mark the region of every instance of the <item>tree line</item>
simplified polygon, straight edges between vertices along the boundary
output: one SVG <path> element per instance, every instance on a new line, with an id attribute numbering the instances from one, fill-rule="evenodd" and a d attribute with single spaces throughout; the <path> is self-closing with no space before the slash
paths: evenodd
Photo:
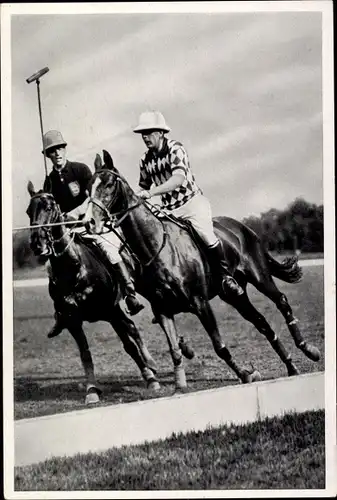
<path id="1" fill-rule="evenodd" d="M 323 252 L 324 248 L 324 234 L 323 205 L 318 205 L 308 202 L 302 198 L 297 198 L 283 210 L 278 210 L 273 208 L 263 213 L 258 217 L 251 216 L 243 219 L 243 222 L 256 232 L 262 240 L 266 248 L 271 251 L 281 252 Z"/>
<path id="2" fill-rule="evenodd" d="M 323 205 L 317 205 L 308 202 L 302 198 L 298 198 L 283 210 L 278 210 L 273 208 L 263 213 L 258 217 L 252 216 L 243 219 L 242 222 L 247 225 L 259 235 L 268 250 L 280 253 L 285 252 L 323 252 Z M 41 260 L 35 257 L 30 248 L 29 239 L 29 229 L 13 235 L 13 264 L 15 268 L 27 266 L 34 267 L 40 264 Z M 216 218 L 221 221 L 221 216 Z"/>

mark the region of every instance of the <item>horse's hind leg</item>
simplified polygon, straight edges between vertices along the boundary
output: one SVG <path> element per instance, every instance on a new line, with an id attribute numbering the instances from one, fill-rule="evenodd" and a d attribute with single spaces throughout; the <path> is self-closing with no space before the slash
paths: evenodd
<path id="1" fill-rule="evenodd" d="M 90 404 L 99 402 L 99 396 L 102 392 L 100 388 L 97 385 L 96 379 L 94 373 L 94 367 L 92 358 L 90 350 L 85 333 L 84 333 L 81 322 L 72 322 L 66 326 L 73 337 L 79 349 L 82 365 L 84 369 L 86 380 L 86 388 L 87 394 L 85 400 L 86 404 Z"/>
<path id="2" fill-rule="evenodd" d="M 231 353 L 225 345 L 219 331 L 213 311 L 210 305 L 207 301 L 201 301 L 197 306 L 196 313 L 212 341 L 214 349 L 217 355 L 226 362 L 228 366 L 232 369 L 243 383 L 253 382 L 260 377 L 257 371 L 251 373 L 246 370 L 239 367 L 237 363 L 233 359 Z"/>
<path id="3" fill-rule="evenodd" d="M 283 344 L 276 334 L 272 329 L 262 314 L 253 306 L 248 297 L 246 291 L 233 304 L 233 305 L 244 318 L 252 323 L 256 327 L 258 331 L 264 335 L 287 368 L 288 374 L 289 376 L 299 374 L 298 370 L 293 362 L 290 354 L 288 353 Z"/>
<path id="4" fill-rule="evenodd" d="M 123 344 L 124 349 L 133 359 L 139 368 L 146 383 L 148 388 L 155 391 L 160 388 L 159 383 L 155 375 L 156 371 L 156 364 L 149 352 L 142 338 L 133 321 L 126 315 L 118 304 L 113 309 L 111 315 L 110 322 Z"/>
<path id="5" fill-rule="evenodd" d="M 298 320 L 294 315 L 291 307 L 288 302 L 286 295 L 279 291 L 272 277 L 261 280 L 258 280 L 254 285 L 258 290 L 273 301 L 285 319 L 288 328 L 297 348 L 298 348 L 310 359 L 317 362 L 320 358 L 320 352 L 316 347 L 305 341 L 298 326 Z"/>

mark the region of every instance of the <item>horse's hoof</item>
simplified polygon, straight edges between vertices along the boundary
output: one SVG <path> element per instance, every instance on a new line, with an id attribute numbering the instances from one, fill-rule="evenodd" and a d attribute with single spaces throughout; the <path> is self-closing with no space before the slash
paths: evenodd
<path id="1" fill-rule="evenodd" d="M 186 358 L 190 360 L 194 358 L 195 354 L 192 348 L 182 339 L 180 339 L 179 342 L 179 348 L 180 348 L 182 353 L 184 356 Z"/>
<path id="2" fill-rule="evenodd" d="M 251 373 L 247 370 L 245 370 L 243 374 L 241 379 L 242 383 L 246 384 L 247 383 L 252 383 L 257 381 L 261 381 L 261 376 L 259 372 L 259 371 L 254 369 Z"/>
<path id="3" fill-rule="evenodd" d="M 297 368 L 294 364 L 291 364 L 288 368 L 287 366 L 288 372 L 288 376 L 296 376 L 300 374 L 299 370 Z"/>
<path id="4" fill-rule="evenodd" d="M 179 344 L 181 350 L 184 357 L 190 360 L 194 358 L 195 356 L 195 354 L 191 347 L 190 347 L 186 344 Z"/>
<path id="5" fill-rule="evenodd" d="M 319 349 L 315 347 L 310 344 L 305 344 L 302 349 L 302 352 L 310 359 L 315 362 L 319 361 L 320 357 L 320 353 Z"/>
<path id="6" fill-rule="evenodd" d="M 100 400 L 99 396 L 97 392 L 91 392 L 87 394 L 85 400 L 85 404 L 88 405 L 95 404 L 99 402 Z"/>
<path id="7" fill-rule="evenodd" d="M 62 330 L 58 329 L 54 327 L 47 335 L 48 338 L 50 339 L 56 337 L 62 333 Z"/>
<path id="8" fill-rule="evenodd" d="M 176 387 L 174 391 L 173 396 L 178 396 L 184 394 L 185 394 L 189 391 L 188 390 L 187 386 L 183 386 L 185 387 Z"/>
<path id="9" fill-rule="evenodd" d="M 260 372 L 258 370 L 254 370 L 252 374 L 251 375 L 251 382 L 254 382 L 261 381 L 262 378 Z"/>
<path id="10" fill-rule="evenodd" d="M 158 381 L 156 380 L 151 380 L 147 382 L 147 387 L 150 391 L 154 392 L 158 392 L 160 389 L 160 385 Z"/>

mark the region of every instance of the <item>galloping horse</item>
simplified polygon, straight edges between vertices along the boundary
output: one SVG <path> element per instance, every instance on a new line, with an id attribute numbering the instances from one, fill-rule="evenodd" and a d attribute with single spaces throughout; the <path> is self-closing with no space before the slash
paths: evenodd
<path id="1" fill-rule="evenodd" d="M 122 230 L 125 240 L 139 261 L 141 270 L 135 277 L 136 290 L 150 302 L 155 317 L 166 334 L 174 366 L 176 387 L 177 391 L 186 388 L 186 378 L 182 362 L 182 351 L 178 342 L 174 319 L 174 315 L 181 312 L 192 312 L 199 318 L 211 339 L 216 354 L 227 363 L 243 383 L 251 382 L 259 379 L 259 373 L 242 368 L 238 366 L 222 339 L 209 301 L 219 293 L 220 298 L 235 307 L 244 318 L 252 323 L 267 339 L 286 366 L 289 376 L 299 373 L 289 354 L 266 320 L 251 303 L 247 294 L 247 284 L 251 283 L 262 293 L 272 300 L 283 315 L 296 346 L 311 360 L 318 361 L 320 356 L 319 350 L 305 341 L 301 334 L 291 308 L 285 295 L 279 291 L 273 279 L 274 276 L 288 283 L 295 283 L 301 278 L 302 274 L 295 257 L 287 259 L 282 263 L 277 262 L 263 247 L 259 238 L 250 228 L 231 218 L 224 217 L 221 224 L 214 221 L 214 227 L 217 235 L 222 241 L 234 275 L 244 290 L 244 294 L 234 300 L 220 293 L 215 286 L 216 276 L 212 274 L 212 263 L 208 263 L 196 241 L 182 224 L 178 224 L 169 218 L 158 217 L 146 202 L 136 195 L 126 180 L 114 166 L 111 156 L 107 151 L 103 151 L 103 163 L 100 155 L 96 155 L 95 166 L 96 170 L 91 182 L 89 204 L 87 214 L 87 230 L 92 233 L 100 233 L 106 219 L 113 217 Z"/>
<path id="2" fill-rule="evenodd" d="M 95 403 L 99 401 L 99 396 L 102 392 L 97 385 L 92 358 L 86 337 L 82 327 L 83 321 L 94 322 L 101 320 L 109 322 L 120 338 L 126 351 L 136 363 L 149 389 L 158 390 L 159 384 L 154 373 L 156 365 L 134 323 L 124 312 L 120 306 L 121 295 L 118 284 L 108 263 L 104 261 L 97 246 L 82 239 L 79 234 L 71 233 L 65 226 L 63 216 L 52 194 L 40 191 L 36 193 L 33 185 L 30 181 L 27 185 L 31 198 L 27 213 L 30 219 L 31 226 L 38 226 L 31 229 L 31 247 L 35 255 L 49 257 L 50 264 L 49 291 L 51 297 L 54 302 L 55 310 L 62 314 L 55 327 L 60 332 L 66 327 L 76 342 L 79 349 L 80 355 L 86 378 L 86 403 Z"/>

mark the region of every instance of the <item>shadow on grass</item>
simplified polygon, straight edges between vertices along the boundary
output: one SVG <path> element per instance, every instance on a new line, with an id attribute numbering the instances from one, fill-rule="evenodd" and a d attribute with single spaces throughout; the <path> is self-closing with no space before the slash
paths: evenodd
<path id="1" fill-rule="evenodd" d="M 82 402 L 85 390 L 84 383 L 84 377 L 80 376 L 72 377 L 63 377 L 51 376 L 47 377 L 35 376 L 21 376 L 15 377 L 14 384 L 14 398 L 17 403 L 43 401 L 72 400 Z M 113 403 L 119 403 L 121 397 L 124 402 L 135 401 L 141 399 L 147 399 L 151 397 L 148 392 L 145 383 L 140 376 L 129 376 L 111 380 L 111 377 L 98 377 L 98 385 L 102 392 L 103 399 L 108 402 Z M 211 379 L 199 378 L 194 378 L 188 381 L 189 386 L 186 392 L 192 392 L 196 390 L 202 390 L 238 384 L 237 380 L 215 378 Z M 161 386 L 161 390 L 157 397 L 171 395 L 174 390 L 174 380 L 172 372 L 168 371 L 160 374 L 158 378 Z"/>
<path id="2" fill-rule="evenodd" d="M 25 321 L 39 319 L 53 319 L 54 317 L 53 313 L 49 313 L 51 314 L 44 314 L 38 315 L 38 314 L 27 316 L 17 316 L 15 317 L 15 321 Z"/>

